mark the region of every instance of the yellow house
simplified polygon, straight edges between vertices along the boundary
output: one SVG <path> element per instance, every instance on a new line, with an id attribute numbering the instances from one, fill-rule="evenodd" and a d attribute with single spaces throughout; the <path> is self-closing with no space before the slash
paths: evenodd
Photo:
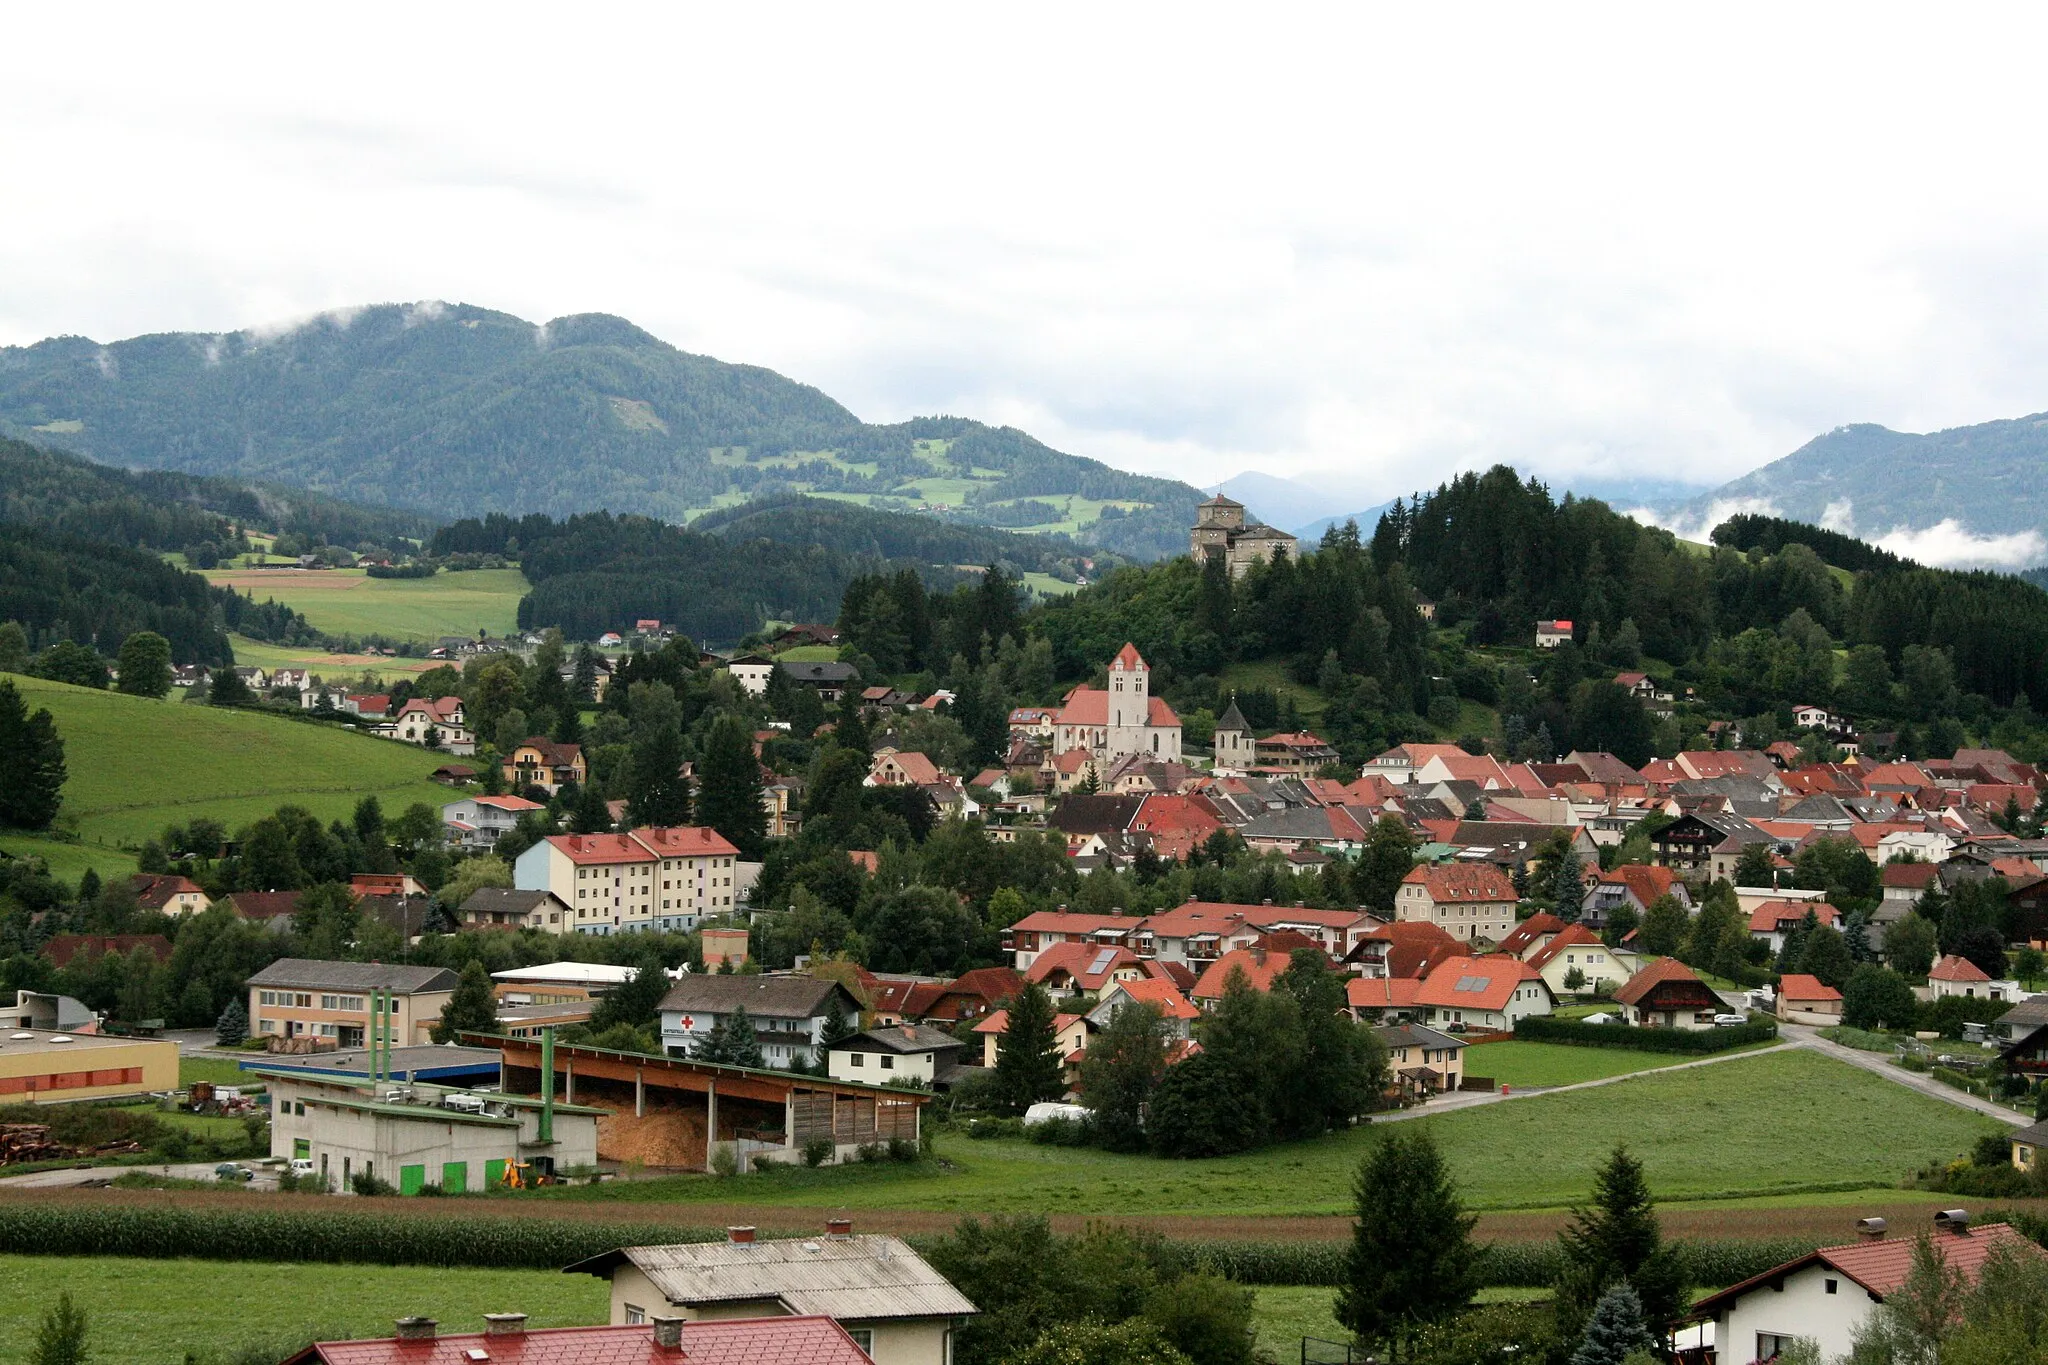
<path id="1" fill-rule="evenodd" d="M 853 1234 L 850 1220 L 830 1220 L 823 1236 L 757 1241 L 753 1227 L 729 1228 L 727 1242 L 620 1248 L 565 1268 L 611 1281 L 611 1324 L 632 1326 L 663 1315 L 702 1320 L 821 1314 L 837 1321 L 877 1365 L 951 1365 L 953 1333 L 979 1309 L 899 1238 Z"/>
<path id="2" fill-rule="evenodd" d="M 361 1047 L 367 1042 L 373 992 L 386 992 L 390 1037 L 401 1044 L 424 1043 L 457 985 L 457 974 L 444 968 L 286 958 L 274 962 L 248 978 L 250 1036 L 325 1040 L 337 1048 Z"/>
<path id="3" fill-rule="evenodd" d="M 137 1039 L 39 1030 L 14 1030 L 0 1036 L 0 1103 L 47 1103 L 130 1096 L 177 1089 L 179 1069 L 176 1043 L 168 1040 Z"/>
<path id="4" fill-rule="evenodd" d="M 2042 1159 L 2043 1148 L 2048 1148 L 2048 1122 L 2038 1122 L 2013 1132 L 2010 1136 L 2012 1164 L 2018 1169 L 2031 1173 L 2037 1169 Z"/>
<path id="5" fill-rule="evenodd" d="M 1391 1070 L 1401 1088 L 1423 1095 L 1458 1090 L 1464 1075 L 1463 1053 L 1467 1045 L 1463 1040 L 1420 1025 L 1395 1025 L 1376 1029 L 1378 1035 L 1388 1048 Z"/>
<path id="6" fill-rule="evenodd" d="M 1616 990 L 1634 975 L 1640 960 L 1633 952 L 1610 948 L 1595 934 L 1582 925 L 1572 923 L 1527 959 L 1556 995 L 1579 994 L 1591 995 Z M 1578 973 L 1578 985 L 1566 984 L 1574 972 Z"/>

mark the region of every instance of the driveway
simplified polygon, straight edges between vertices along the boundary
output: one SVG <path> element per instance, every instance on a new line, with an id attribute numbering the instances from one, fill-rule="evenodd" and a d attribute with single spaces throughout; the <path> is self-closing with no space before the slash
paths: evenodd
<path id="1" fill-rule="evenodd" d="M 2031 1115 L 2018 1113 L 2007 1107 L 1973 1096 L 1942 1083 L 1929 1075 L 1908 1070 L 1894 1064 L 1891 1052 L 1877 1053 L 1849 1048 L 1821 1037 L 1817 1027 L 1790 1023 L 1780 1025 L 1781 1035 L 1790 1045 L 1809 1049 L 1880 1076 L 1897 1084 L 1911 1088 L 1938 1100 L 2019 1126 L 2033 1122 Z"/>

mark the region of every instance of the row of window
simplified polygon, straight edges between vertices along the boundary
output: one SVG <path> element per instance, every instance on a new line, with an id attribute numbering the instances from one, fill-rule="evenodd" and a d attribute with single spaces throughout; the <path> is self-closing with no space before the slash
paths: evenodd
<path id="1" fill-rule="evenodd" d="M 314 1008 L 314 994 L 302 992 L 258 990 L 258 1005 L 286 1008 L 309 1009 Z M 359 995 L 322 994 L 318 996 L 320 1009 L 336 1012 L 368 1013 L 369 1006 L 367 998 Z M 398 1014 L 400 1001 L 394 996 L 389 999 L 387 1008 L 389 1013 Z"/>

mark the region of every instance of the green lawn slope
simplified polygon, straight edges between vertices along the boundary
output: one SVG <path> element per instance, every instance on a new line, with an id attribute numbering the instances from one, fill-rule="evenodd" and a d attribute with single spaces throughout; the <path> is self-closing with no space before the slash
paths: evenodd
<path id="1" fill-rule="evenodd" d="M 271 715 L 186 704 L 177 699 L 153 701 L 25 677 L 12 677 L 32 708 L 49 707 L 65 744 L 68 772 L 59 826 L 77 832 L 87 846 L 131 847 L 160 832 L 165 825 L 207 815 L 234 829 L 289 803 L 303 805 L 324 820 L 345 817 L 362 796 L 374 794 L 394 814 L 416 800 L 439 806 L 449 794 L 428 775 L 448 757 L 404 744 Z"/>
<path id="2" fill-rule="evenodd" d="M 1656 1071 L 1599 1088 L 1536 1095 L 1418 1119 L 1440 1142 L 1470 1207 L 1491 1210 L 1562 1208 L 1586 1197 L 1596 1167 L 1616 1142 L 1626 1142 L 1643 1160 L 1659 1200 L 1697 1200 L 1811 1191 L 1852 1185 L 1889 1188 L 1924 1163 L 1964 1154 L 1977 1137 L 2002 1125 L 1809 1051 L 1781 1050 L 1701 1067 Z M 555 1197 L 630 1200 L 712 1200 L 770 1205 L 955 1211 L 1274 1216 L 1349 1212 L 1352 1179 L 1360 1157 L 1391 1125 L 1374 1125 L 1337 1136 L 1237 1157 L 1178 1162 L 1016 1142 L 941 1137 L 937 1148 L 951 1168 L 876 1166 L 752 1175 L 742 1185 L 695 1176 L 563 1190 Z"/>
<path id="3" fill-rule="evenodd" d="M 423 579 L 378 579 L 354 568 L 316 571 L 232 568 L 207 572 L 209 583 L 231 587 L 260 601 L 272 599 L 303 613 L 314 628 L 332 635 L 375 636 L 433 641 L 443 635 L 474 636 L 480 628 L 495 636 L 515 630 L 518 601 L 530 588 L 518 569 L 445 572 Z"/>

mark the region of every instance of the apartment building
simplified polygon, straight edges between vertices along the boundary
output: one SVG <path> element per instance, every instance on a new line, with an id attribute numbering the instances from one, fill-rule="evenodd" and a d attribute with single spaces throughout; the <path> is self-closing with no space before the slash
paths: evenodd
<path id="1" fill-rule="evenodd" d="M 521 854 L 513 866 L 516 889 L 551 892 L 571 908 L 568 926 L 581 933 L 608 934 L 637 930 L 690 931 L 704 918 L 732 913 L 736 904 L 735 875 L 738 849 L 707 827 L 647 827 L 622 833 L 551 836 Z"/>
<path id="2" fill-rule="evenodd" d="M 457 974 L 444 968 L 286 958 L 274 962 L 248 979 L 250 1032 L 252 1036 L 330 1040 L 339 1049 L 366 1045 L 373 992 L 388 992 L 392 1040 L 401 1045 L 425 1042 L 457 985 Z"/>

